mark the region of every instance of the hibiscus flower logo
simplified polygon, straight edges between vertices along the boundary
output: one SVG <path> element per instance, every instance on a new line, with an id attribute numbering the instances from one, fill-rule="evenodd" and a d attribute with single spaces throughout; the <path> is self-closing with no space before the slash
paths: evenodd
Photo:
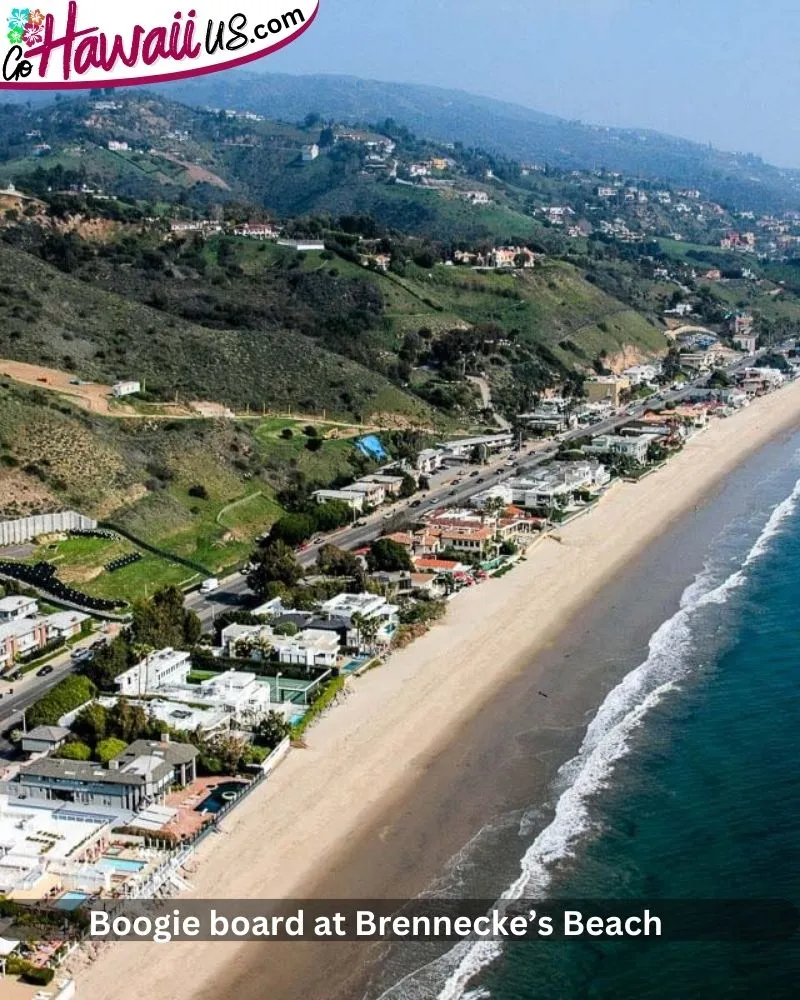
<path id="1" fill-rule="evenodd" d="M 29 10 L 28 25 L 32 25 L 40 28 L 44 23 L 46 16 L 46 14 L 39 9 Z"/>
<path id="2" fill-rule="evenodd" d="M 26 26 L 28 24 L 30 12 L 28 8 L 13 8 L 10 15 L 7 19 L 8 30 L 7 35 L 8 41 L 13 45 L 22 43 Z"/>
<path id="3" fill-rule="evenodd" d="M 31 47 L 40 44 L 43 39 L 43 30 L 40 24 L 29 21 L 25 26 L 23 34 L 23 39 L 26 46 Z"/>

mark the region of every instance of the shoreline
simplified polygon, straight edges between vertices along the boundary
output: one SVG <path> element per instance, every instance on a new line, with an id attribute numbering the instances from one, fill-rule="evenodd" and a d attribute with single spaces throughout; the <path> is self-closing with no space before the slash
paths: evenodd
<path id="1" fill-rule="evenodd" d="M 491 801 L 472 811 L 466 803 L 448 801 L 448 787 L 434 783 L 421 809 L 442 810 L 441 844 L 420 852 L 419 817 L 395 817 L 392 812 L 426 775 L 432 762 L 447 756 L 454 768 L 474 765 L 465 742 L 457 739 L 485 706 L 522 679 L 527 686 L 559 684 L 566 696 L 543 713 L 539 784 L 544 787 L 583 728 L 596 692 L 582 691 L 578 666 L 549 663 L 546 653 L 574 616 L 674 523 L 756 450 L 800 422 L 800 382 L 794 382 L 725 420 L 717 420 L 666 465 L 638 483 L 617 485 L 589 514 L 559 529 L 560 542 L 542 537 L 510 574 L 461 594 L 433 630 L 355 682 L 353 696 L 308 731 L 309 750 L 293 752 L 262 788 L 225 819 L 223 836 L 209 838 L 196 855 L 193 896 L 200 898 L 278 898 L 307 895 L 399 897 L 421 891 L 466 830 L 475 830 Z M 170 945 L 132 944 L 108 948 L 77 980 L 80 1000 L 142 1000 L 157 993 L 169 1000 L 235 994 L 244 1000 L 264 994 L 263 963 L 274 955 L 282 968 L 269 967 L 269 993 L 277 1000 L 297 995 L 297 978 L 321 945 L 294 945 L 291 957 L 287 946 L 188 943 Z M 332 970 L 316 966 L 302 995 L 310 999 L 321 989 L 334 998 Z M 364 947 L 347 945 L 340 952 L 355 961 Z M 363 874 L 348 856 L 358 844 Z M 381 864 L 383 844 L 390 844 L 395 857 Z M 490 759 L 480 762 L 489 773 L 504 762 Z M 339 972 L 342 987 L 355 970 Z M 181 983 L 175 983 L 175 967 L 181 968 Z"/>

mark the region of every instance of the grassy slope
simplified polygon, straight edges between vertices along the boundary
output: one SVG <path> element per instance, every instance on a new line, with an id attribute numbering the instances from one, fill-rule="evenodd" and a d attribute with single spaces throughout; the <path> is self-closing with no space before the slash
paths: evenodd
<path id="1" fill-rule="evenodd" d="M 376 412 L 395 412 L 424 419 L 425 407 L 402 392 L 385 379 L 350 361 L 326 351 L 307 338 L 286 332 L 254 332 L 212 331 L 180 320 L 76 280 L 30 256 L 0 245 L 0 356 L 61 367 L 72 365 L 78 374 L 108 382 L 123 375 L 147 380 L 148 390 L 170 399 L 176 392 L 190 399 L 213 399 L 236 407 L 281 408 L 292 406 L 367 416 Z"/>
<path id="2" fill-rule="evenodd" d="M 251 552 L 253 540 L 282 513 L 273 491 L 299 473 L 311 484 L 327 485 L 353 469 L 348 459 L 353 450 L 348 440 L 328 439 L 316 453 L 307 450 L 302 428 L 288 420 L 147 422 L 98 418 L 73 408 L 44 391 L 0 384 L 0 517 L 20 516 L 38 509 L 70 506 L 120 525 L 150 543 L 216 571 L 237 565 Z M 113 573 L 102 572 L 106 563 L 136 548 L 127 541 L 72 539 L 39 547 L 31 558 L 55 560 L 64 579 L 76 582 L 88 592 L 106 596 L 134 596 L 159 583 L 185 583 L 195 577 L 191 570 L 144 552 L 142 560 Z M 40 506 L 21 504 L 26 481 L 36 489 Z M 188 490 L 197 484 L 206 488 L 207 498 L 192 497 Z M 287 441 L 279 435 L 288 426 L 294 435 Z"/>

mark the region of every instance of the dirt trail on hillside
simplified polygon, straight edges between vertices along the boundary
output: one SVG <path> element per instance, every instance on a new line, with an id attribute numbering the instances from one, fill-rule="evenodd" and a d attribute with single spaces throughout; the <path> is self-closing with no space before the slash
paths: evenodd
<path id="1" fill-rule="evenodd" d="M 0 360 L 0 375 L 8 377 L 22 383 L 52 390 L 68 395 L 85 408 L 99 414 L 110 415 L 111 388 L 98 383 L 84 382 L 77 384 L 70 383 L 75 376 L 65 372 L 43 366 L 8 360 Z M 120 415 L 119 408 L 115 407 L 114 415 Z"/>

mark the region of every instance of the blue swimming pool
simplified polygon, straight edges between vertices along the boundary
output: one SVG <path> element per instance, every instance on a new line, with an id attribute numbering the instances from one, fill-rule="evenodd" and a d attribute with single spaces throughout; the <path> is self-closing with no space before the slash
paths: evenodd
<path id="1" fill-rule="evenodd" d="M 62 910 L 66 910 L 70 911 L 78 908 L 86 902 L 90 897 L 87 893 L 76 891 L 67 891 L 55 901 L 55 907 Z"/>
<path id="2" fill-rule="evenodd" d="M 134 873 L 142 870 L 145 866 L 147 862 L 104 856 L 100 859 L 100 866 L 105 869 L 127 873 Z"/>

